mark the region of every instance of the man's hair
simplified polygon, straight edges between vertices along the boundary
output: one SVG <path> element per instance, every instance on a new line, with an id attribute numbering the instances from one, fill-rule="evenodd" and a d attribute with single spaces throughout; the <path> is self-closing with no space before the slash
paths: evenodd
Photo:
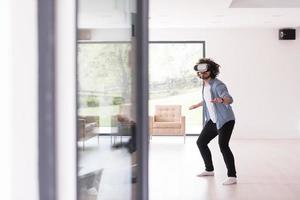
<path id="1" fill-rule="evenodd" d="M 208 58 L 203 58 L 199 60 L 197 64 L 199 64 L 206 63 L 208 66 L 208 71 L 212 72 L 210 74 L 211 78 L 213 78 L 213 79 L 217 77 L 219 73 L 219 69 L 220 65 L 213 61 L 212 59 Z"/>

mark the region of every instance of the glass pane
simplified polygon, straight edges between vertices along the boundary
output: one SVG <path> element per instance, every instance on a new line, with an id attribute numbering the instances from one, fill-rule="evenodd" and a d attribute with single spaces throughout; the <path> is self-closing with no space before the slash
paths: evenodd
<path id="1" fill-rule="evenodd" d="M 78 110 L 78 191 L 78 200 L 89 200 L 93 199 L 102 200 L 119 199 L 126 200 L 135 199 L 135 194 L 134 190 L 136 182 L 135 165 L 136 167 L 136 155 L 134 105 L 135 94 L 134 96 L 135 81 L 134 50 L 131 35 L 131 30 L 133 7 L 133 1 L 123 0 L 118 1 L 102 0 L 88 0 L 90 1 L 79 0 L 78 17 L 78 27 L 77 66 L 78 90 L 77 94 Z"/>
<path id="2" fill-rule="evenodd" d="M 156 105 L 182 105 L 182 113 L 186 118 L 186 133 L 194 133 L 199 134 L 202 128 L 202 109 L 188 110 L 189 106 L 202 101 L 202 82 L 197 77 L 193 67 L 198 60 L 203 57 L 204 48 L 203 43 L 181 43 L 175 42 L 166 43 L 160 42 L 162 43 L 150 43 L 149 48 L 149 88 L 150 92 L 149 111 L 150 115 L 154 115 Z"/>

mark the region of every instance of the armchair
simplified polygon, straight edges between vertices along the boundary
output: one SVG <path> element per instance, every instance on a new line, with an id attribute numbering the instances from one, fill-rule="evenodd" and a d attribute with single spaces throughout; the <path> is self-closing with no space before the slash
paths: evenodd
<path id="1" fill-rule="evenodd" d="M 155 115 L 149 117 L 149 129 L 150 137 L 152 137 L 152 135 L 179 135 L 184 136 L 184 144 L 185 142 L 186 135 L 185 130 L 185 116 L 181 116 L 181 105 L 158 105 L 156 106 L 155 107 Z"/>
<path id="2" fill-rule="evenodd" d="M 78 119 L 79 126 L 78 137 L 78 141 L 82 141 L 83 147 L 83 151 L 85 147 L 85 141 L 91 138 L 91 137 L 96 136 L 93 132 L 95 128 L 100 126 L 100 117 L 98 116 L 79 116 Z"/>
<path id="3" fill-rule="evenodd" d="M 119 110 L 118 114 L 112 116 L 111 119 L 111 126 L 114 127 L 118 127 L 118 131 L 123 134 L 125 135 L 129 135 L 131 132 L 131 125 L 130 121 L 132 115 L 131 106 L 130 104 L 122 104 L 120 105 L 119 106 Z M 121 120 L 125 118 L 130 120 L 123 120 Z"/>

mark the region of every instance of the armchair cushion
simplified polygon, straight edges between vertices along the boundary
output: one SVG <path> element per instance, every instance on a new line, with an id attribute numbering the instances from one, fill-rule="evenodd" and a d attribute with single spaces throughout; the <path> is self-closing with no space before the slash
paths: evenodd
<path id="1" fill-rule="evenodd" d="M 95 122 L 91 123 L 89 123 L 85 124 L 85 131 L 90 132 L 88 131 L 92 131 L 96 126 L 97 128 L 97 123 Z"/>
<path id="2" fill-rule="evenodd" d="M 153 124 L 153 128 L 181 128 L 181 122 L 154 122 Z"/>
<path id="3" fill-rule="evenodd" d="M 149 132 L 151 136 L 154 135 L 181 135 L 185 136 L 185 116 L 181 116 L 181 105 L 157 105 L 155 108 L 155 115 L 149 117 Z"/>
<path id="4" fill-rule="evenodd" d="M 157 105 L 155 111 L 155 116 L 154 121 L 161 122 L 180 122 L 181 114 L 181 106 L 179 105 L 171 105 L 173 106 L 167 105 Z"/>

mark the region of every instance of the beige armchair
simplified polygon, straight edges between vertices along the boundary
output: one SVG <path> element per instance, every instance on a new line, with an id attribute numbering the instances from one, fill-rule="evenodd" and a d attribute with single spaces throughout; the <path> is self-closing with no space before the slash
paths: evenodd
<path id="1" fill-rule="evenodd" d="M 156 106 L 155 107 L 155 115 L 149 117 L 149 129 L 150 137 L 152 137 L 152 135 L 180 135 L 184 136 L 184 144 L 186 135 L 185 130 L 185 116 L 181 116 L 181 105 L 158 105 Z"/>
<path id="2" fill-rule="evenodd" d="M 111 118 L 111 126 L 114 127 L 118 127 L 118 131 L 119 131 L 125 135 L 128 134 L 130 134 L 131 130 L 131 124 L 130 122 L 132 114 L 131 108 L 132 109 L 130 104 L 122 104 L 120 105 L 119 106 L 119 111 L 117 115 L 113 115 Z M 120 120 L 120 117 L 124 119 L 129 119 L 129 121 L 127 120 Z"/>
<path id="3" fill-rule="evenodd" d="M 82 141 L 83 147 L 83 151 L 85 147 L 85 141 L 97 135 L 93 133 L 94 129 L 100 126 L 100 117 L 98 116 L 79 116 L 78 119 L 79 126 L 78 137 L 78 141 Z"/>

